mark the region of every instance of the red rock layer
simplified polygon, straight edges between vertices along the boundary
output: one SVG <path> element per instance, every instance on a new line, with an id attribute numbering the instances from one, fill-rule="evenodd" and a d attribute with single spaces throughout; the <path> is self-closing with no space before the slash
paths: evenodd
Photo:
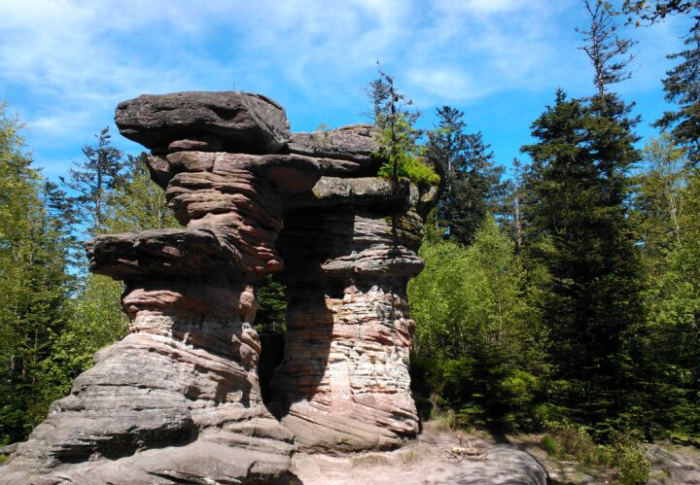
<path id="1" fill-rule="evenodd" d="M 139 102 L 121 108 L 117 115 L 130 119 L 139 139 L 171 142 L 172 153 L 152 159 L 154 177 L 166 190 L 166 196 L 184 229 L 102 236 L 87 244 L 91 271 L 126 281 L 123 306 L 131 321 L 131 333 L 121 341 L 97 353 L 94 367 L 77 377 L 69 396 L 53 403 L 48 419 L 34 430 L 27 442 L 22 444 L 0 478 L 2 484 L 109 484 L 256 483 L 279 477 L 289 469 L 294 437 L 263 406 L 257 372 L 261 341 L 252 326 L 257 306 L 253 288 L 264 275 L 283 268 L 274 244 L 282 223 L 283 194 L 311 188 L 319 176 L 315 165 L 303 160 L 292 164 L 285 156 L 271 160 L 264 156 L 182 151 L 217 146 L 247 146 L 246 139 L 263 151 L 276 140 L 277 133 L 259 122 L 260 114 L 245 111 L 250 105 L 263 104 L 279 118 L 279 109 L 262 98 L 243 96 L 238 99 L 214 98 L 231 110 L 202 108 L 197 123 L 215 123 L 217 131 L 226 133 L 229 142 L 217 142 L 216 136 L 176 140 L 171 137 L 186 130 L 180 122 L 176 131 L 158 116 L 173 116 L 173 110 L 160 111 Z M 197 105 L 196 99 L 180 110 Z M 142 126 L 144 119 L 156 127 Z"/>
<path id="2" fill-rule="evenodd" d="M 282 276 L 288 288 L 288 312 L 285 356 L 272 382 L 272 410 L 295 435 L 300 446 L 307 449 L 370 449 L 394 447 L 418 433 L 418 418 L 410 390 L 409 352 L 415 323 L 409 317 L 405 293 L 408 279 L 421 271 L 423 264 L 415 252 L 420 244 L 422 220 L 415 210 L 420 201 L 417 188 L 373 178 L 344 180 L 323 177 L 314 190 L 314 203 L 298 202 L 303 207 L 287 215 L 278 243 L 287 267 Z"/>

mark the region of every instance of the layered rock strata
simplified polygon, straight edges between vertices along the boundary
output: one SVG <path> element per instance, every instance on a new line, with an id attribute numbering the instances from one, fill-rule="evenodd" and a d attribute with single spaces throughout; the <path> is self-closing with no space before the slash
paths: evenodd
<path id="1" fill-rule="evenodd" d="M 421 241 L 423 218 L 438 194 L 435 188 L 419 188 L 405 180 L 391 181 L 373 177 L 356 177 L 366 173 L 366 166 L 373 161 L 364 155 L 372 150 L 364 148 L 356 157 L 351 150 L 342 151 L 343 160 L 357 164 L 355 170 L 344 173 L 346 178 L 323 176 L 309 194 L 299 194 L 291 202 L 278 243 L 286 268 L 281 277 L 287 287 L 288 307 L 286 343 L 283 361 L 273 379 L 271 409 L 294 434 L 302 449 L 352 450 L 392 448 L 418 433 L 418 420 L 410 389 L 408 369 L 409 350 L 415 323 L 409 318 L 406 294 L 407 281 L 422 270 L 423 264 L 416 253 Z M 347 147 L 360 147 L 366 134 L 353 127 L 341 132 Z M 304 149 L 309 153 L 337 156 L 324 145 L 315 150 Z"/>
<path id="2" fill-rule="evenodd" d="M 256 483 L 280 476 L 289 469 L 294 437 L 268 412 L 262 402 L 257 373 L 260 342 L 252 325 L 257 306 L 253 288 L 264 275 L 283 268 L 274 242 L 282 225 L 282 210 L 285 198 L 310 189 L 321 175 L 315 163 L 310 160 L 271 153 L 282 147 L 288 135 L 284 110 L 259 95 L 191 93 L 159 97 L 147 96 L 119 105 L 116 121 L 126 135 L 155 149 L 149 164 L 156 181 L 160 184 L 183 229 L 103 236 L 87 243 L 91 271 L 125 281 L 123 305 L 131 320 L 129 336 L 96 354 L 94 367 L 77 378 L 69 396 L 54 403 L 47 420 L 21 445 L 0 478 L 0 482 L 14 484 L 171 484 Z"/>
<path id="3" fill-rule="evenodd" d="M 95 355 L 95 366 L 77 378 L 69 396 L 53 403 L 48 419 L 22 444 L 0 475 L 0 484 L 159 484 L 266 483 L 285 474 L 296 446 L 308 449 L 369 449 L 395 447 L 418 432 L 418 420 L 409 387 L 408 355 L 414 323 L 408 316 L 406 282 L 423 268 L 417 250 L 424 217 L 437 196 L 437 189 L 374 177 L 379 167 L 371 125 L 359 125 L 313 134 L 290 134 L 283 108 L 263 96 L 241 93 L 196 93 L 143 96 L 119 105 L 115 118 L 122 134 L 152 150 L 147 163 L 153 180 L 165 190 L 166 199 L 184 228 L 102 236 L 86 244 L 91 271 L 124 281 L 123 307 L 130 319 L 130 335 Z M 270 411 L 263 405 L 257 367 L 262 346 L 253 325 L 256 309 L 255 289 L 265 275 L 277 271 L 286 284 L 289 310 L 283 360 L 272 380 Z"/>

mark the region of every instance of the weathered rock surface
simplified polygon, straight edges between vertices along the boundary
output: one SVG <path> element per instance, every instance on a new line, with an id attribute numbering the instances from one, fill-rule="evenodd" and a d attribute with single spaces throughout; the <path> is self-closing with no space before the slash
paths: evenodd
<path id="1" fill-rule="evenodd" d="M 378 146 L 374 139 L 373 132 L 373 125 L 365 124 L 356 124 L 336 129 L 311 133 L 292 133 L 288 146 L 291 153 L 309 156 L 318 158 L 324 175 L 331 176 L 371 176 L 376 174 L 382 161 L 373 155 L 377 152 Z"/>
<path id="2" fill-rule="evenodd" d="M 299 453 L 293 457 L 292 470 L 303 485 L 394 485 L 398 483 L 405 485 L 544 485 L 549 483 L 546 470 L 529 454 L 508 445 L 497 445 L 491 442 L 469 439 L 472 446 L 478 445 L 482 454 L 476 457 L 459 459 L 448 453 L 454 446 L 459 446 L 458 440 L 447 433 L 436 433 L 431 430 L 424 430 L 417 440 L 398 450 L 390 452 L 367 452 L 342 456 Z"/>
<path id="3" fill-rule="evenodd" d="M 122 135 L 151 149 L 166 150 L 174 141 L 179 143 L 171 148 L 179 149 L 188 144 L 182 140 L 202 140 L 201 135 L 207 135 L 208 145 L 221 143 L 227 151 L 245 153 L 275 153 L 284 148 L 289 137 L 289 126 L 283 107 L 263 95 L 235 92 L 182 92 L 165 95 L 143 95 L 131 100 L 120 103 L 117 108 L 115 120 Z"/>
<path id="4" fill-rule="evenodd" d="M 649 445 L 646 454 L 651 466 L 650 480 L 647 485 L 700 485 L 700 452 L 697 448 L 675 446 L 663 447 L 656 445 Z"/>
<path id="5" fill-rule="evenodd" d="M 256 370 L 261 346 L 252 324 L 257 307 L 253 288 L 264 275 L 283 268 L 274 242 L 281 227 L 285 196 L 311 188 L 321 174 L 313 161 L 286 156 L 278 159 L 204 151 L 218 148 L 215 142 L 201 134 L 216 135 L 224 148 L 266 152 L 279 150 L 284 141 L 285 113 L 275 104 L 259 96 L 191 93 L 158 97 L 148 96 L 120 105 L 116 119 L 123 131 L 149 146 L 169 145 L 173 151 L 160 157 L 167 200 L 185 229 L 102 236 L 86 244 L 91 270 L 126 282 L 122 305 L 130 318 L 131 334 L 95 355 L 95 366 L 77 378 L 69 396 L 53 403 L 48 419 L 34 430 L 27 442 L 21 444 L 0 477 L 0 484 L 113 484 L 252 483 L 277 478 L 288 471 L 295 437 L 271 415 L 263 404 Z"/>
<path id="6" fill-rule="evenodd" d="M 287 285 L 288 309 L 285 356 L 272 382 L 272 410 L 295 435 L 301 447 L 307 449 L 381 449 L 395 447 L 418 433 L 418 420 L 410 389 L 408 369 L 409 350 L 415 322 L 409 318 L 405 292 L 408 280 L 422 270 L 423 264 L 416 254 L 421 240 L 422 220 L 415 210 L 419 190 L 407 183 L 394 184 L 380 179 L 347 179 L 323 177 L 313 190 L 314 205 L 303 202 L 287 214 L 278 244 L 287 269 L 280 275 Z"/>

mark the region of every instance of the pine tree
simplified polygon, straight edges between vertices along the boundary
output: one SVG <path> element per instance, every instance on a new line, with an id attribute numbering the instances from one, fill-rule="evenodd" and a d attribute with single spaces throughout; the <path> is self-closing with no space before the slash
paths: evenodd
<path id="1" fill-rule="evenodd" d="M 463 120 L 464 113 L 448 106 L 437 109 L 439 121 L 438 128 L 428 133 L 427 157 L 435 165 L 440 166 L 445 174 L 445 189 L 442 197 L 438 204 L 438 222 L 444 226 L 446 235 L 452 240 L 464 244 L 470 244 L 488 214 L 496 212 L 499 197 L 503 187 L 499 182 L 504 169 L 495 167 L 493 153 L 489 151 L 490 146 L 484 143 L 481 132 L 470 134 L 465 133 L 466 124 Z"/>
<path id="2" fill-rule="evenodd" d="M 543 290 L 542 311 L 550 332 L 552 362 L 556 367 L 556 380 L 551 390 L 553 401 L 568 408 L 573 416 L 584 422 L 601 426 L 622 412 L 626 393 L 630 391 L 630 339 L 641 323 L 639 264 L 625 206 L 628 189 L 627 172 L 638 157 L 633 144 L 638 140 L 631 130 L 635 120 L 628 118 L 629 108 L 612 96 L 607 94 L 605 107 L 596 102 L 597 97 L 587 100 L 568 99 L 562 91 L 558 91 L 555 103 L 534 123 L 532 132 L 538 143 L 522 148 L 534 160 L 527 176 L 529 198 L 526 208 L 530 240 L 530 257 L 547 269 L 549 277 Z"/>
<path id="3" fill-rule="evenodd" d="M 96 137 L 98 141 L 93 145 L 87 145 L 82 148 L 84 160 L 78 163 L 74 163 L 75 167 L 69 170 L 69 179 L 67 180 L 61 177 L 61 181 L 70 189 L 78 194 L 73 200 L 80 213 L 81 218 L 85 221 L 90 220 L 86 232 L 92 236 L 104 233 L 106 229 L 105 224 L 107 216 L 108 198 L 112 191 L 116 189 L 123 177 L 122 171 L 124 167 L 123 156 L 122 152 L 111 145 L 108 127 L 104 127 Z"/>
<path id="4" fill-rule="evenodd" d="M 680 105 L 676 111 L 666 111 L 661 119 L 653 125 L 668 131 L 673 137 L 675 143 L 688 148 L 688 159 L 696 166 L 700 165 L 700 15 L 696 15 L 691 29 L 684 43 L 687 47 L 684 51 L 667 56 L 672 60 L 682 60 L 679 64 L 667 72 L 667 76 L 663 81 L 666 101 Z"/>

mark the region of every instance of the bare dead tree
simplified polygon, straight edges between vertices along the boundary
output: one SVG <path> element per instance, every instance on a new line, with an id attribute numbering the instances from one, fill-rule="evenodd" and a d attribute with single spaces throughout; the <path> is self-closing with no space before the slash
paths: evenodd
<path id="1" fill-rule="evenodd" d="M 585 52 L 593 64 L 594 70 L 594 84 L 597 89 L 599 97 L 604 100 L 607 85 L 621 82 L 630 78 L 632 74 L 626 69 L 635 56 L 630 50 L 638 43 L 636 41 L 619 37 L 617 33 L 618 26 L 615 22 L 610 4 L 602 0 L 583 0 L 584 5 L 590 16 L 590 27 L 586 29 L 575 28 L 577 32 L 583 35 L 586 43 L 581 49 Z"/>

